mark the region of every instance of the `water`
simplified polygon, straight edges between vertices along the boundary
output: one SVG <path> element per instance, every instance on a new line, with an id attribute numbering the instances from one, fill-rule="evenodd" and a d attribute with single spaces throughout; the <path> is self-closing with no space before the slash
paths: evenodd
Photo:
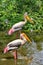
<path id="1" fill-rule="evenodd" d="M 37 43 L 33 41 L 32 44 L 30 44 L 26 43 L 22 48 L 18 49 L 18 59 L 16 60 L 14 60 L 13 56 L 9 53 L 4 55 L 3 53 L 0 53 L 0 65 L 43 65 L 43 42 L 39 42 Z M 38 47 L 37 44 L 41 44 L 40 48 L 36 48 Z M 41 47 L 41 51 L 40 49 Z"/>

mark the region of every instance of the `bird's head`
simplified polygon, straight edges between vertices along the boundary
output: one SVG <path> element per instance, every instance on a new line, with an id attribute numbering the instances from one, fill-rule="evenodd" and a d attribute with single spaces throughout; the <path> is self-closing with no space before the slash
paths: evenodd
<path id="1" fill-rule="evenodd" d="M 34 23 L 32 19 L 33 18 L 30 18 L 27 14 L 27 12 L 25 12 L 24 15 L 24 19 L 27 19 L 30 23 L 34 24 Z"/>
<path id="2" fill-rule="evenodd" d="M 11 35 L 14 31 L 14 29 L 12 28 L 8 31 L 8 35 Z"/>
<path id="3" fill-rule="evenodd" d="M 5 47 L 4 49 L 4 53 L 7 53 L 8 51 L 8 47 Z"/>
<path id="4" fill-rule="evenodd" d="M 28 36 L 24 33 L 21 33 L 20 36 L 20 38 L 24 39 L 25 37 L 26 41 L 28 41 L 30 43 L 32 43 Z"/>

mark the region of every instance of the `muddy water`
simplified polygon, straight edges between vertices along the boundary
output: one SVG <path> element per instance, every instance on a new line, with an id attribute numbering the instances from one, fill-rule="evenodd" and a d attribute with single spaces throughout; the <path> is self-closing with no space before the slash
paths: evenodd
<path id="1" fill-rule="evenodd" d="M 30 65 L 43 65 L 43 42 L 37 42 L 37 43 L 33 41 L 31 45 L 27 43 L 22 47 L 23 48 L 18 49 L 18 59 L 16 60 L 14 60 L 13 56 L 9 53 L 5 54 L 5 55 L 2 53 L 0 53 L 0 65 L 27 65 L 25 64 Z"/>
<path id="2" fill-rule="evenodd" d="M 13 58 L 12 54 L 9 52 L 7 54 L 3 54 L 3 52 L 0 52 L 0 65 L 43 65 L 43 34 L 40 35 L 40 33 L 39 34 L 36 33 L 36 34 L 34 33 L 34 34 L 31 34 L 31 35 L 28 33 L 30 35 L 30 37 L 32 37 L 32 39 L 34 39 L 34 40 L 32 40 L 32 44 L 28 44 L 28 42 L 24 46 L 18 49 L 18 59 L 17 60 L 14 60 L 14 58 Z M 0 40 L 1 42 L 8 43 L 8 42 L 10 38 L 8 38 L 7 39 L 3 36 L 3 38 L 2 38 L 2 32 L 0 36 Z M 13 38 L 11 40 L 14 39 L 15 35 L 13 37 L 10 37 Z M 3 44 L 4 46 L 6 45 Z M 4 36 L 5 34 L 3 34 Z M 0 49 L 2 49 L 2 47 Z M 39 35 L 40 35 L 40 36 Z M 7 37 L 8 37 L 8 36 Z M 36 42 L 37 41 L 37 42 Z M 0 45 L 1 46 L 1 45 Z"/>

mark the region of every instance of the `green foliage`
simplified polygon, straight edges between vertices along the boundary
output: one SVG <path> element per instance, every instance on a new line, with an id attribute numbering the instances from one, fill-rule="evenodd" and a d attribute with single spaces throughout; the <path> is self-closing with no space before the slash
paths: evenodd
<path id="1" fill-rule="evenodd" d="M 28 30 L 32 30 L 30 29 L 34 30 L 38 30 L 36 29 L 41 30 L 43 30 L 43 0 L 0 0 L 0 30 L 4 30 L 8 29 L 14 24 L 18 22 L 23 20 L 23 14 L 26 12 L 28 12 L 28 14 L 32 19 L 33 17 L 33 20 L 35 24 L 33 25 L 29 23 L 24 26 L 23 29 Z"/>

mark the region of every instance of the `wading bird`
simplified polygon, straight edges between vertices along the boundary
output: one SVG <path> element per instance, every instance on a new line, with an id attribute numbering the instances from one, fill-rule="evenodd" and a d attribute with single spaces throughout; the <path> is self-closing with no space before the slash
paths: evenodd
<path id="1" fill-rule="evenodd" d="M 28 18 L 27 12 L 25 12 L 24 17 L 24 21 L 19 22 L 13 25 L 11 29 L 8 31 L 8 35 L 10 35 L 14 32 L 22 29 L 22 27 L 26 24 L 27 20 L 32 23 L 34 22 L 32 20 L 29 16 Z"/>
<path id="2" fill-rule="evenodd" d="M 25 33 L 21 33 L 20 35 L 20 39 L 19 39 L 12 41 L 9 43 L 7 45 L 4 49 L 4 53 L 7 53 L 8 51 L 12 51 L 14 58 L 15 59 L 17 59 L 17 50 L 20 46 L 24 45 L 28 40 L 30 44 L 31 42 L 31 41 Z"/>

